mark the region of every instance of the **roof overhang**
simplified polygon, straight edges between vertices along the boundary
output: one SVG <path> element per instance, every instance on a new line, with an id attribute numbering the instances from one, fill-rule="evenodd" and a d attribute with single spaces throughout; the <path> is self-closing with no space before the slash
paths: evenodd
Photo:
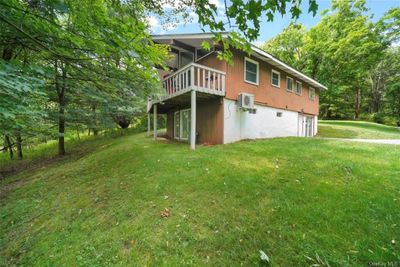
<path id="1" fill-rule="evenodd" d="M 287 73 L 293 76 L 306 82 L 312 86 L 316 88 L 318 88 L 322 90 L 327 90 L 328 88 L 317 81 L 300 72 L 274 57 L 268 53 L 257 47 L 253 45 L 252 44 L 252 48 L 253 54 L 252 55 L 264 61 L 265 61 L 278 69 L 282 70 Z"/>
<path id="2" fill-rule="evenodd" d="M 155 35 L 151 35 L 152 40 L 156 43 L 161 44 L 169 45 L 174 49 L 178 51 L 191 51 L 191 53 L 193 49 L 202 49 L 202 41 L 206 41 L 212 44 L 214 43 L 213 36 L 215 36 L 211 33 L 198 33 L 194 34 L 175 34 Z M 227 34 L 223 32 L 223 37 L 226 38 Z"/>

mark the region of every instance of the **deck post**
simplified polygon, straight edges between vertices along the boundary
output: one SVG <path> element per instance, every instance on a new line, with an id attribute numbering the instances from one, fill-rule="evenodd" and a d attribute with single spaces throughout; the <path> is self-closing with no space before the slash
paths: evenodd
<path id="1" fill-rule="evenodd" d="M 148 128 L 147 135 L 149 137 L 151 134 L 151 116 L 149 111 L 148 114 L 148 126 L 147 124 Z"/>
<path id="2" fill-rule="evenodd" d="M 192 89 L 191 94 L 191 123 L 190 128 L 191 126 L 190 133 L 190 146 L 192 150 L 195 150 L 196 138 L 196 90 Z"/>
<path id="3" fill-rule="evenodd" d="M 195 90 L 195 72 L 194 74 L 195 68 L 192 66 L 190 70 L 190 85 L 193 91 L 194 88 Z"/>
<path id="4" fill-rule="evenodd" d="M 157 104 L 154 104 L 153 109 L 153 123 L 154 137 L 155 142 L 157 139 Z"/>

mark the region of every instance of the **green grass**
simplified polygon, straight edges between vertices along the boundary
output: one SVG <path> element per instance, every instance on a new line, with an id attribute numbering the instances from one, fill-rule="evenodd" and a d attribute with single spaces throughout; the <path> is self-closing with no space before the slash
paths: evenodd
<path id="1" fill-rule="evenodd" d="M 346 138 L 354 138 L 377 139 L 400 139 L 400 130 L 396 127 L 390 126 L 374 123 L 362 121 L 338 121 L 320 120 L 318 126 L 318 136 L 323 137 Z"/>
<path id="2" fill-rule="evenodd" d="M 188 145 L 160 141 L 156 143 L 140 134 L 111 139 L 94 140 L 91 144 L 96 149 L 78 158 L 69 158 L 35 170 L 23 172 L 1 181 L 0 218 L 0 265 L 37 266 L 180 266 L 185 265 L 206 266 L 259 266 L 259 250 L 265 251 L 270 258 L 273 266 L 306 266 L 316 263 L 318 257 L 332 266 L 366 266 L 369 261 L 379 262 L 400 261 L 400 148 L 393 146 L 353 143 L 307 138 L 282 138 L 209 147 L 200 147 L 195 151 L 190 151 Z M 165 207 L 171 211 L 167 219 L 159 216 Z"/>

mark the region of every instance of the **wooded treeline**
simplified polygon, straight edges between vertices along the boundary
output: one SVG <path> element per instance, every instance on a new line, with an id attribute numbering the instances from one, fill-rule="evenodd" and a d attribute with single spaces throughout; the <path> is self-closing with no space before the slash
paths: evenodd
<path id="1" fill-rule="evenodd" d="M 334 0 L 330 9 L 322 12 L 322 20 L 315 26 L 309 29 L 299 23 L 292 23 L 280 34 L 263 45 L 264 49 L 290 65 L 315 78 L 330 89 L 320 94 L 320 117 L 332 119 L 360 119 L 369 120 L 381 123 L 394 124 L 400 119 L 400 7 L 391 9 L 381 18 L 373 22 L 372 15 L 365 5 L 365 0 L 352 1 L 342 0 Z"/>
<path id="2" fill-rule="evenodd" d="M 95 135 L 101 130 L 117 127 L 126 128 L 134 116 L 142 113 L 147 97 L 160 87 L 154 65 L 162 66 L 167 58 L 168 51 L 165 47 L 153 44 L 149 36 L 145 19 L 145 12 L 155 7 L 140 1 L 108 1 L 94 0 L 88 1 L 72 0 L 64 1 L 9 0 L 0 2 L 0 132 L 5 148 L 13 158 L 13 148 L 16 148 L 18 158 L 22 158 L 22 142 L 40 142 L 58 138 L 59 155 L 65 154 L 65 134 L 68 127 L 70 135 L 88 130 Z"/>

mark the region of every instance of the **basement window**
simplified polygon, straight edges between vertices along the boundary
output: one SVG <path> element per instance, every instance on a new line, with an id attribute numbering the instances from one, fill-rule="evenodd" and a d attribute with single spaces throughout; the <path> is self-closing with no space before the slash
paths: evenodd
<path id="1" fill-rule="evenodd" d="M 276 115 L 278 117 L 282 117 L 283 113 L 281 112 L 277 112 Z"/>

